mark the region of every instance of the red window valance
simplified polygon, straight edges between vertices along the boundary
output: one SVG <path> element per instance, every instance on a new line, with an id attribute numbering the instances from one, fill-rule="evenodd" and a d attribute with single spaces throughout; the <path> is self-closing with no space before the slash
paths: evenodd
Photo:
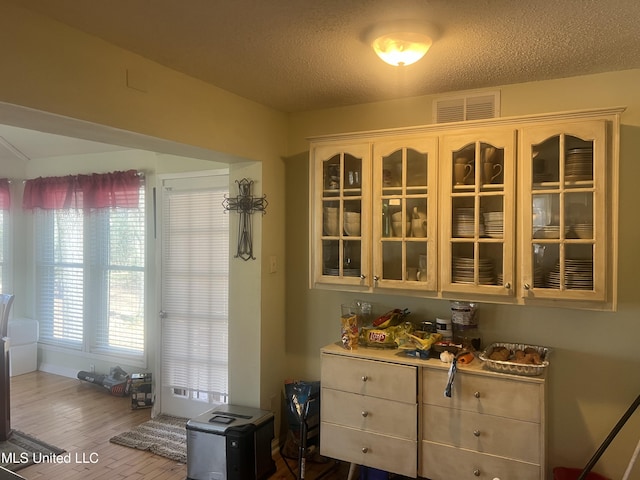
<path id="1" fill-rule="evenodd" d="M 0 210 L 7 210 L 11 207 L 10 188 L 10 183 L 8 179 L 0 179 Z"/>
<path id="2" fill-rule="evenodd" d="M 63 209 L 67 208 L 82 209 L 119 207 L 126 208 L 138 208 L 141 178 L 135 170 L 128 171 L 85 175 L 54 177 L 41 177 L 26 181 L 23 199 L 23 208 L 28 209 Z"/>

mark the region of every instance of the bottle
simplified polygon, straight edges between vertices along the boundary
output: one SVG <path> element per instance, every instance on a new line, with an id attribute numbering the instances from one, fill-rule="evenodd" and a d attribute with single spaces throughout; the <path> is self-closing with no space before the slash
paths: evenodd
<path id="1" fill-rule="evenodd" d="M 385 237 L 390 237 L 391 235 L 391 220 L 387 203 L 383 203 L 383 217 L 382 236 Z"/>

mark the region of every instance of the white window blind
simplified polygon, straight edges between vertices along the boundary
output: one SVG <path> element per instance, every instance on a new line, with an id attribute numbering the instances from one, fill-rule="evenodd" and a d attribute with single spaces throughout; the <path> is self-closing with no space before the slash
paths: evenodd
<path id="1" fill-rule="evenodd" d="M 0 209 L 0 292 L 5 293 L 10 293 L 5 291 L 4 288 L 7 283 L 5 276 L 7 272 L 6 260 L 8 259 L 8 237 L 9 239 L 8 230 L 8 211 Z"/>
<path id="2" fill-rule="evenodd" d="M 224 195 L 228 193 L 228 175 L 205 177 L 200 181 L 208 185 L 197 187 L 178 182 L 171 187 L 165 187 L 163 193 L 162 266 L 162 309 L 164 313 L 162 326 L 162 365 L 163 387 L 186 392 L 190 398 L 211 402 L 226 401 L 228 389 L 228 302 L 229 222 L 222 206 Z"/>
<path id="3" fill-rule="evenodd" d="M 84 251 L 83 218 L 81 210 L 38 210 L 36 214 L 36 274 L 37 314 L 40 321 L 40 342 L 52 343 L 80 350 L 83 346 L 84 288 Z"/>
<path id="4" fill-rule="evenodd" d="M 128 360 L 140 360 L 144 358 L 145 250 L 144 186 L 140 187 L 140 205 L 139 209 L 110 208 L 85 211 L 77 209 L 35 210 L 36 246 L 36 283 L 37 313 L 40 324 L 40 342 Z"/>
<path id="5" fill-rule="evenodd" d="M 91 298 L 98 303 L 95 327 L 91 348 L 91 352 L 117 352 L 127 355 L 140 355 L 144 350 L 144 317 L 145 283 L 144 279 L 145 243 L 144 229 L 139 227 L 144 225 L 144 209 L 108 209 L 94 211 L 88 219 L 92 226 L 87 230 L 93 234 L 90 243 L 96 247 L 89 249 L 94 257 L 92 263 L 93 285 L 97 288 Z"/>

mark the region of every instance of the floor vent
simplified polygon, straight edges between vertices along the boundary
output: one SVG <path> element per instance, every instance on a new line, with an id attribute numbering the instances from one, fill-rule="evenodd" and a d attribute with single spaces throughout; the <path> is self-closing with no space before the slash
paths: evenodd
<path id="1" fill-rule="evenodd" d="M 436 123 L 444 123 L 495 118 L 500 116 L 500 91 L 494 92 L 487 92 L 459 97 L 444 97 L 434 101 L 434 118 Z"/>

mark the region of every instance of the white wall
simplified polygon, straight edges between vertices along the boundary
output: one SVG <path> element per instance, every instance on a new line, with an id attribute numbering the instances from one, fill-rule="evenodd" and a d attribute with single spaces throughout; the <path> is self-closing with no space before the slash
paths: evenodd
<path id="1" fill-rule="evenodd" d="M 502 87 L 502 117 L 602 107 L 627 106 L 621 118 L 619 269 L 618 311 L 614 313 L 484 304 L 480 305 L 480 324 L 484 342 L 504 341 L 548 346 L 553 349 L 549 374 L 548 423 L 549 465 L 583 467 L 640 391 L 640 298 L 636 291 L 638 271 L 640 267 L 637 180 L 640 175 L 640 70 L 627 71 Z M 437 316 L 450 314 L 448 301 L 376 295 L 358 295 L 307 289 L 309 240 L 302 226 L 308 224 L 308 137 L 323 134 L 407 126 L 430 123 L 432 97 L 419 97 L 412 99 L 293 114 L 290 123 L 290 155 L 287 161 L 287 249 L 289 256 L 287 274 L 287 360 L 292 376 L 319 379 L 319 348 L 338 339 L 340 304 L 361 296 L 381 305 L 410 308 L 414 319 L 432 319 Z M 604 454 L 596 469 L 612 478 L 621 477 L 637 442 L 640 429 L 640 414 L 636 414 Z"/>

